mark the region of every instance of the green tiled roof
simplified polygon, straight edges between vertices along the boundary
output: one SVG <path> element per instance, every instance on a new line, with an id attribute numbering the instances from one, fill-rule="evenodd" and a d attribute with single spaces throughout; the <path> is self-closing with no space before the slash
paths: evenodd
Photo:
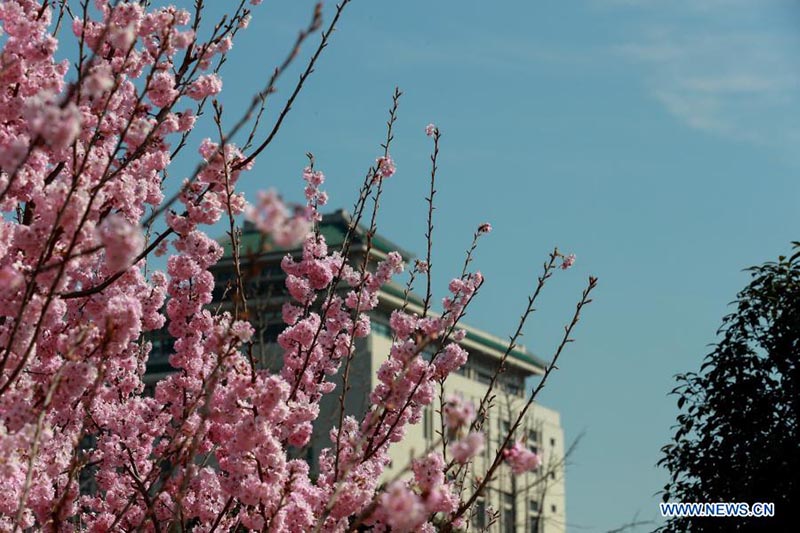
<path id="1" fill-rule="evenodd" d="M 490 347 L 501 352 L 505 352 L 508 348 L 508 343 L 498 341 L 488 337 L 484 336 L 473 330 L 466 330 L 466 338 L 475 342 L 481 345 Z M 544 368 L 547 364 L 538 357 L 526 350 L 517 347 L 510 352 L 511 356 L 519 360 L 540 368 Z"/>

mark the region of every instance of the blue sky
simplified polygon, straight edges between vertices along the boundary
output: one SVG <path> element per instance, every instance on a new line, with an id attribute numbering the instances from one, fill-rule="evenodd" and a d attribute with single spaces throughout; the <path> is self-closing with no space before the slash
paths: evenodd
<path id="1" fill-rule="evenodd" d="M 480 245 L 475 264 L 488 279 L 467 321 L 503 337 L 512 331 L 544 258 L 553 245 L 578 255 L 576 267 L 553 277 L 523 341 L 540 356 L 549 357 L 589 274 L 600 277 L 599 289 L 540 402 L 561 411 L 568 440 L 587 432 L 567 474 L 568 531 L 603 532 L 634 519 L 657 520 L 657 494 L 667 475 L 654 466 L 676 416 L 675 400 L 667 396 L 675 373 L 697 369 L 731 300 L 748 279 L 742 269 L 789 251 L 789 241 L 799 239 L 800 159 L 800 4 L 788 1 L 630 0 L 455 2 L 354 0 L 279 136 L 242 182 L 247 193 L 275 186 L 289 199 L 301 199 L 300 173 L 309 150 L 327 175 L 332 207 L 350 207 L 363 174 L 379 153 L 391 93 L 396 84 L 404 91 L 392 154 L 399 169 L 388 182 L 378 229 L 406 249 L 422 253 L 430 141 L 423 133 L 426 123 L 435 122 L 443 132 L 433 274 L 439 296 L 458 271 L 475 226 L 489 220 L 495 229 Z M 263 82 L 311 14 L 312 2 L 280 0 L 256 8 L 251 26 L 239 39 L 224 70 L 223 100 L 230 122 Z M 301 60 L 281 82 L 274 104 L 287 95 L 310 48 L 305 48 Z M 180 169 L 193 168 L 193 156 Z"/>

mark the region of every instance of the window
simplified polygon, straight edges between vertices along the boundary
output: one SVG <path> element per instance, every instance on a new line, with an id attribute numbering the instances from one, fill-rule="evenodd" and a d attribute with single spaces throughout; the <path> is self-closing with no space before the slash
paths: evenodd
<path id="1" fill-rule="evenodd" d="M 375 333 L 384 337 L 388 338 L 392 338 L 392 332 L 389 326 L 381 321 L 373 320 L 371 324 L 371 330 Z"/>
<path id="2" fill-rule="evenodd" d="M 540 518 L 540 508 L 538 500 L 529 500 L 528 519 L 528 533 L 539 533 L 540 525 L 539 526 Z"/>
<path id="3" fill-rule="evenodd" d="M 513 395 L 521 396 L 523 392 L 523 382 L 518 375 L 505 373 L 498 376 L 501 388 L 506 392 Z"/>
<path id="4" fill-rule="evenodd" d="M 551 438 L 550 441 L 550 445 L 554 447 L 555 447 L 556 443 L 556 442 L 555 438 Z"/>
<path id="5" fill-rule="evenodd" d="M 473 518 L 473 525 L 475 529 L 481 530 L 485 528 L 487 523 L 486 510 L 486 506 L 485 501 L 482 497 L 477 499 L 475 504 Z"/>
<path id="6" fill-rule="evenodd" d="M 285 324 L 271 324 L 264 328 L 262 338 L 265 343 L 272 343 L 277 342 L 278 337 L 284 330 L 286 328 Z"/>
<path id="7" fill-rule="evenodd" d="M 532 429 L 528 429 L 528 438 L 527 440 L 529 445 L 532 445 L 539 442 L 539 434 L 536 430 Z"/>
<path id="8" fill-rule="evenodd" d="M 505 533 L 516 533 L 516 526 L 514 516 L 513 508 L 508 509 L 504 509 L 503 514 L 503 529 Z"/>
<path id="9" fill-rule="evenodd" d="M 499 439 L 503 439 L 509 434 L 511 426 L 509 421 L 505 420 L 501 420 L 500 425 L 500 434 Z"/>
<path id="10" fill-rule="evenodd" d="M 486 415 L 482 415 L 482 426 L 485 432 L 485 436 L 484 457 L 487 462 L 491 461 L 493 457 L 493 447 L 490 445 L 492 436 L 492 426 L 491 419 Z"/>
<path id="11" fill-rule="evenodd" d="M 423 435 L 426 440 L 433 440 L 433 417 L 432 406 L 428 404 L 423 410 Z"/>
<path id="12" fill-rule="evenodd" d="M 506 533 L 516 533 L 516 521 L 514 503 L 514 494 L 505 492 L 504 491 L 502 501 L 503 508 L 502 511 L 502 530 Z"/>
<path id="13" fill-rule="evenodd" d="M 557 506 L 555 505 L 551 505 L 551 511 L 552 513 L 556 513 L 557 511 Z"/>
<path id="14" fill-rule="evenodd" d="M 483 369 L 476 369 L 476 373 L 475 378 L 478 382 L 485 384 L 490 384 L 492 379 L 492 374 Z"/>

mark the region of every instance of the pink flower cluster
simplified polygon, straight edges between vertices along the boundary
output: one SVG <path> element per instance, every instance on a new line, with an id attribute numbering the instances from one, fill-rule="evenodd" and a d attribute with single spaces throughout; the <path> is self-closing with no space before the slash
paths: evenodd
<path id="1" fill-rule="evenodd" d="M 120 215 L 112 213 L 99 227 L 99 238 L 105 250 L 106 265 L 111 272 L 115 272 L 132 265 L 136 257 L 142 252 L 144 245 L 144 239 L 139 228 L 131 224 Z"/>
<path id="2" fill-rule="evenodd" d="M 485 441 L 484 433 L 473 431 L 468 434 L 463 438 L 450 445 L 450 452 L 454 460 L 461 464 L 465 464 L 484 449 Z"/>
<path id="3" fill-rule="evenodd" d="M 307 202 L 307 213 L 306 217 L 310 220 L 317 221 L 321 220 L 317 210 L 328 203 L 328 196 L 326 192 L 320 190 L 320 186 L 324 183 L 325 178 L 323 173 L 319 171 L 315 171 L 310 167 L 306 167 L 303 172 L 303 179 L 307 184 L 304 191 Z"/>
<path id="4" fill-rule="evenodd" d="M 282 248 L 290 248 L 298 246 L 312 229 L 315 222 L 319 222 L 321 218 L 318 209 L 327 204 L 328 194 L 319 188 L 324 183 L 325 177 L 321 171 L 315 171 L 310 167 L 306 167 L 303 172 L 303 179 L 306 183 L 304 191 L 307 203 L 305 207 L 296 209 L 292 213 L 274 190 L 258 192 L 258 202 L 255 206 L 247 205 L 244 210 L 247 218 L 263 233 L 270 236 L 273 243 Z"/>
<path id="5" fill-rule="evenodd" d="M 522 442 L 516 442 L 510 447 L 503 451 L 504 459 L 509 465 L 513 473 L 518 475 L 538 469 L 542 463 L 540 456 L 536 453 L 529 449 Z"/>
<path id="6" fill-rule="evenodd" d="M 376 162 L 377 166 L 377 170 L 374 178 L 376 181 L 391 177 L 396 171 L 396 167 L 394 162 L 391 156 L 388 155 L 377 158 Z"/>
<path id="7" fill-rule="evenodd" d="M 258 192 L 258 203 L 254 205 L 247 205 L 244 211 L 247 218 L 263 233 L 270 236 L 274 244 L 282 248 L 291 248 L 301 243 L 312 227 L 311 221 L 305 216 L 293 215 L 274 190 Z"/>
<path id="8" fill-rule="evenodd" d="M 467 426 L 475 419 L 475 408 L 473 403 L 465 400 L 459 395 L 451 395 L 446 398 L 443 412 L 446 425 L 450 430 L 457 430 L 462 427 Z"/>
<path id="9" fill-rule="evenodd" d="M 372 517 L 373 523 L 377 524 L 379 529 L 382 524 L 388 525 L 392 530 L 405 533 L 415 531 L 434 531 L 433 526 L 427 522 L 428 517 L 437 513 L 452 514 L 461 503 L 452 486 L 445 482 L 444 470 L 445 464 L 440 453 L 432 453 L 422 458 L 415 460 L 412 465 L 414 476 L 413 483 L 394 481 L 380 497 L 378 510 Z"/>

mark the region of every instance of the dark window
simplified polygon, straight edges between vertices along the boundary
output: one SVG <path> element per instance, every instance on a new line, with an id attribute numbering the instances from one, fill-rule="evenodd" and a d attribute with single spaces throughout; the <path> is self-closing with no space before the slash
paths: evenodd
<path id="1" fill-rule="evenodd" d="M 503 529 L 505 533 L 516 533 L 516 526 L 514 512 L 513 508 L 508 508 L 503 510 Z"/>
<path id="2" fill-rule="evenodd" d="M 490 384 L 492 379 L 492 374 L 482 369 L 476 369 L 476 380 L 481 383 L 486 384 Z"/>
<path id="3" fill-rule="evenodd" d="M 529 526 L 528 529 L 529 533 L 539 533 L 540 528 L 539 524 L 540 518 L 538 514 L 530 514 L 528 522 Z"/>
<path id="4" fill-rule="evenodd" d="M 503 507 L 502 516 L 502 528 L 505 533 L 516 533 L 516 520 L 514 504 L 514 495 L 510 493 L 503 493 L 503 499 L 502 503 Z"/>
<path id="5" fill-rule="evenodd" d="M 389 326 L 385 323 L 373 320 L 371 324 L 371 328 L 373 332 L 384 337 L 388 338 L 392 338 L 392 332 Z"/>
<path id="6" fill-rule="evenodd" d="M 484 415 L 480 418 L 482 418 L 482 424 L 485 434 L 485 439 L 484 454 L 486 461 L 491 461 L 493 456 L 493 447 L 490 445 L 492 437 L 492 426 L 491 419 Z"/>
<path id="7" fill-rule="evenodd" d="M 498 441 L 501 445 L 508 435 L 511 430 L 511 423 L 504 420 L 500 422 L 500 433 L 498 437 Z M 509 447 L 513 445 L 513 438 L 509 440 L 507 446 Z"/>
<path id="8" fill-rule="evenodd" d="M 505 390 L 510 394 L 519 396 L 520 394 L 521 396 L 522 389 L 517 384 L 513 383 L 506 383 L 505 386 Z"/>
<path id="9" fill-rule="evenodd" d="M 264 330 L 263 337 L 263 341 L 267 343 L 271 343 L 276 342 L 279 335 L 288 327 L 284 324 L 273 324 L 268 326 Z"/>
<path id="10" fill-rule="evenodd" d="M 423 411 L 423 435 L 426 440 L 431 440 L 433 437 L 433 417 L 432 410 L 431 406 L 426 406 Z"/>
<path id="11" fill-rule="evenodd" d="M 481 530 L 485 528 L 487 523 L 486 516 L 486 506 L 485 502 L 483 498 L 476 499 L 473 518 L 473 524 L 475 528 Z"/>

